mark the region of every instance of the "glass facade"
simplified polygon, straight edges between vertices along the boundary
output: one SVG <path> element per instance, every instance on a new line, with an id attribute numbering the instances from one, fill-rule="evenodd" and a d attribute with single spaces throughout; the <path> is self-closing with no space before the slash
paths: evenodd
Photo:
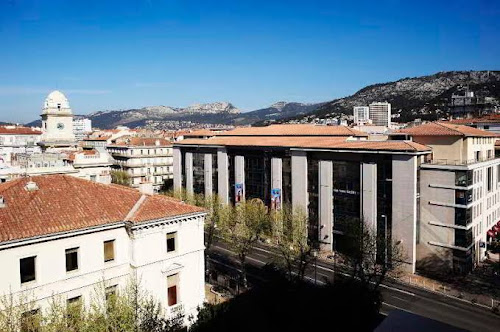
<path id="1" fill-rule="evenodd" d="M 377 163 L 377 235 L 379 239 L 383 239 L 387 249 L 383 245 L 381 250 L 377 250 L 377 259 L 379 263 L 387 262 L 391 263 L 391 247 L 390 243 L 392 243 L 392 159 L 390 156 L 385 158 Z"/>
<path id="2" fill-rule="evenodd" d="M 473 173 L 472 169 L 467 171 L 459 171 L 455 172 L 455 185 L 463 187 L 464 186 L 469 186 L 473 184 Z"/>
<path id="3" fill-rule="evenodd" d="M 262 200 L 267 206 L 270 202 L 271 180 L 271 165 L 269 156 L 265 155 L 256 156 L 248 154 L 244 156 L 245 176 L 245 195 L 248 200 L 257 198 Z"/>
<path id="4" fill-rule="evenodd" d="M 212 161 L 212 185 L 213 193 L 217 194 L 218 192 L 218 162 L 217 153 L 213 153 L 212 155 L 211 153 Z"/>
<path id="5" fill-rule="evenodd" d="M 192 154 L 193 158 L 193 192 L 196 194 L 204 194 L 205 190 L 204 167 L 204 154 L 202 153 L 194 153 Z"/>
<path id="6" fill-rule="evenodd" d="M 286 156 L 282 158 L 282 199 L 284 204 L 291 205 L 292 201 L 292 184 L 291 186 L 292 180 L 291 161 L 291 157 L 287 156 Z"/>
<path id="7" fill-rule="evenodd" d="M 470 209 L 459 208 L 455 208 L 455 225 L 464 226 L 465 226 L 469 225 L 472 221 L 472 210 Z"/>
<path id="8" fill-rule="evenodd" d="M 310 156 L 308 156 L 307 165 L 308 180 L 307 184 L 308 190 L 308 199 L 309 197 L 308 206 L 308 238 L 313 241 L 317 241 L 319 237 L 319 225 L 318 214 L 319 200 L 319 161 L 314 159 Z"/>
<path id="9" fill-rule="evenodd" d="M 228 185 L 229 193 L 229 202 L 234 204 L 235 200 L 235 170 L 234 159 L 234 155 L 230 154 L 228 154 L 228 171 L 229 187 Z"/>
<path id="10" fill-rule="evenodd" d="M 473 243 L 473 239 L 472 228 L 471 228 L 467 230 L 461 229 L 455 229 L 455 246 L 467 248 Z"/>
<path id="11" fill-rule="evenodd" d="M 347 230 L 350 223 L 354 222 L 359 223 L 360 219 L 360 162 L 333 161 L 333 211 L 334 229 L 338 231 L 343 232 Z"/>

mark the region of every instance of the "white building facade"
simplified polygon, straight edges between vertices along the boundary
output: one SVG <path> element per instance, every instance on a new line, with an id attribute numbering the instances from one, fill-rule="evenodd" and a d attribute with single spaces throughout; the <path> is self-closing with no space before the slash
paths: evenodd
<path id="1" fill-rule="evenodd" d="M 203 225 L 205 213 L 200 209 L 166 197 L 144 195 L 133 189 L 99 184 L 66 176 L 57 175 L 38 177 L 31 183 L 25 178 L 17 180 L 13 187 L 0 184 L 0 194 L 3 198 L 3 203 L 0 207 L 0 217 L 4 218 L 4 223 L 13 225 L 8 234 L 3 234 L 0 239 L 0 259 L 5 271 L 0 276 L 0 295 L 13 294 L 15 298 L 34 301 L 34 309 L 39 311 L 48 307 L 51 300 L 55 298 L 70 302 L 78 300 L 88 307 L 96 299 L 96 290 L 103 288 L 108 292 L 121 292 L 131 280 L 138 280 L 141 287 L 161 305 L 163 314 L 167 316 L 182 313 L 187 321 L 189 315 L 196 317 L 197 309 L 204 301 L 204 258 Z M 41 208 L 29 216 L 11 216 L 12 210 L 18 208 L 18 201 L 30 200 L 24 211 Z M 28 217 L 31 225 L 29 230 L 21 232 L 13 223 L 28 222 Z M 67 203 L 71 207 L 63 217 L 59 215 L 63 206 L 56 203 Z M 55 193 L 64 189 L 68 197 L 57 197 Z M 43 210 L 51 209 L 55 211 L 49 211 L 53 218 L 44 217 Z M 46 227 L 56 227 L 57 232 L 48 231 Z M 92 201 L 96 203 L 90 203 L 93 212 L 85 206 Z M 14 187 L 24 189 L 20 191 L 13 190 Z M 96 218 L 96 210 L 101 215 Z M 29 199 L 37 196 L 37 200 Z"/>
<path id="2" fill-rule="evenodd" d="M 130 185 L 137 188 L 143 183 L 151 183 L 154 189 L 158 191 L 165 185 L 167 181 L 173 179 L 173 150 L 172 143 L 162 138 L 123 137 L 108 145 L 107 150 L 113 158 L 114 168 L 126 171 L 130 178 Z"/>
<path id="3" fill-rule="evenodd" d="M 369 117 L 373 125 L 390 127 L 391 121 L 391 104 L 387 102 L 374 102 L 369 105 Z"/>
<path id="4" fill-rule="evenodd" d="M 92 132 L 92 124 L 90 119 L 82 118 L 76 118 L 78 119 L 73 119 L 73 133 L 75 137 L 76 141 L 81 141 L 85 138 Z"/>
<path id="5" fill-rule="evenodd" d="M 0 163 L 5 163 L 10 164 L 12 155 L 18 153 L 34 153 L 41 152 L 41 148 L 37 145 L 41 138 L 41 131 L 30 128 L 17 126 L 0 126 Z"/>
<path id="6" fill-rule="evenodd" d="M 369 123 L 369 107 L 367 106 L 355 106 L 353 109 L 354 120 L 354 124 L 357 125 L 361 125 Z"/>

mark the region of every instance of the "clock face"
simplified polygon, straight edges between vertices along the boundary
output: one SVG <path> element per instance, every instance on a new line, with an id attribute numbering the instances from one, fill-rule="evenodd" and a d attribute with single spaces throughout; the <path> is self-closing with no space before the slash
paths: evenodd
<path id="1" fill-rule="evenodd" d="M 61 130 L 64 129 L 64 124 L 62 123 L 58 123 L 57 125 L 57 129 Z"/>

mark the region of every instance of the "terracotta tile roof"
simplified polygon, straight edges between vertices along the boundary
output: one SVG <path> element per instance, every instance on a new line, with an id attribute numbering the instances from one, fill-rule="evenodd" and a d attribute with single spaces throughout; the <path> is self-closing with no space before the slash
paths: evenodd
<path id="1" fill-rule="evenodd" d="M 113 145 L 118 146 L 131 146 L 129 147 L 137 146 L 171 146 L 172 144 L 173 143 L 168 140 L 163 138 L 154 138 L 134 137 L 120 137 L 120 138 L 116 140 L 116 142 L 111 144 L 113 147 Z M 157 144 L 158 141 L 158 145 Z"/>
<path id="2" fill-rule="evenodd" d="M 238 137 L 227 137 L 218 136 L 207 139 L 186 139 L 175 144 L 178 145 L 204 145 L 227 146 L 244 146 L 267 147 L 307 148 L 318 149 L 369 150 L 402 151 L 414 152 L 431 151 L 429 147 L 415 142 L 395 140 L 378 141 L 360 140 L 349 140 L 345 137 L 313 137 L 309 136 L 301 137 L 274 137 L 270 136 Z"/>
<path id="3" fill-rule="evenodd" d="M 73 151 L 69 153 L 67 159 L 73 161 L 75 160 L 77 154 L 90 155 L 99 155 L 99 153 L 97 150 L 93 149 L 91 150 Z"/>
<path id="4" fill-rule="evenodd" d="M 325 126 L 305 124 L 281 124 L 279 125 L 271 125 L 263 127 L 242 127 L 220 133 L 216 136 L 351 136 L 364 137 L 368 136 L 367 134 L 345 126 Z"/>
<path id="5" fill-rule="evenodd" d="M 199 129 L 201 130 L 197 130 L 187 133 L 186 132 L 183 136 L 185 137 L 202 136 L 217 136 L 215 135 L 219 134 L 214 131 L 207 129 Z"/>
<path id="6" fill-rule="evenodd" d="M 449 121 L 449 123 L 456 124 L 468 125 L 480 123 L 500 123 L 500 114 L 491 114 L 489 115 L 477 118 L 461 119 L 457 119 Z"/>
<path id="7" fill-rule="evenodd" d="M 40 189 L 28 192 L 25 188 L 28 178 L 20 178 L 0 185 L 0 194 L 5 200 L 5 207 L 0 208 L 0 242 L 22 239 L 82 229 L 125 221 L 126 217 L 141 197 L 141 193 L 137 190 L 123 186 L 113 185 L 105 185 L 66 175 L 47 175 L 30 178 Z M 130 221 L 135 223 L 204 211 L 201 208 L 189 205 L 169 197 L 160 195 L 147 195 L 144 202 L 132 216 Z"/>
<path id="8" fill-rule="evenodd" d="M 33 128 L 25 127 L 14 127 L 0 126 L 0 134 L 6 135 L 4 134 L 21 135 L 41 135 L 42 133 L 41 131 L 32 129 Z"/>
<path id="9" fill-rule="evenodd" d="M 402 129 L 397 132 L 404 133 L 415 136 L 443 136 L 484 137 L 493 137 L 497 136 L 496 134 L 478 129 L 462 125 L 453 124 L 444 122 L 433 122 L 414 127 Z"/>

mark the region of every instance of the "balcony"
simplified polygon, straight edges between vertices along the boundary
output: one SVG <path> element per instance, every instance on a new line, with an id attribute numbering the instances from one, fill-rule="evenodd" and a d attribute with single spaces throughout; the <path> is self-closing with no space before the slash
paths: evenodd
<path id="1" fill-rule="evenodd" d="M 437 159 L 427 160 L 422 164 L 436 165 L 457 166 L 465 166 L 496 159 L 495 155 L 488 157 L 483 157 L 476 159 L 461 160 L 443 159 Z"/>

